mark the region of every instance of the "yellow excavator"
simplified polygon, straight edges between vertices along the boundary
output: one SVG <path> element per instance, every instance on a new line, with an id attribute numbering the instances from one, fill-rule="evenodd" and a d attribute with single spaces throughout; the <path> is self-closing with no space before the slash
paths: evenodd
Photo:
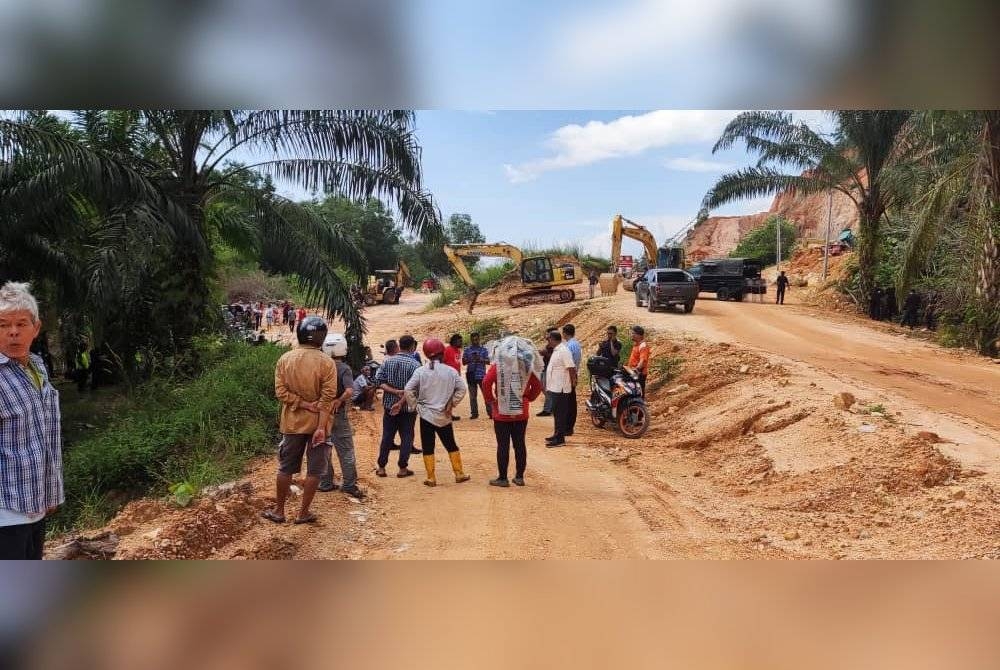
<path id="1" fill-rule="evenodd" d="M 583 275 L 580 265 L 573 263 L 554 263 L 551 258 L 544 256 L 535 256 L 525 257 L 519 248 L 505 243 L 487 243 L 485 244 L 467 244 L 445 245 L 442 249 L 458 275 L 474 295 L 469 308 L 470 313 L 478 297 L 478 292 L 471 274 L 462 259 L 472 257 L 501 257 L 508 258 L 517 266 L 522 284 L 528 291 L 511 296 L 508 301 L 512 307 L 521 307 L 535 304 L 554 303 L 567 303 L 573 301 L 575 293 L 572 289 L 558 288 L 582 283 Z"/>
<path id="2" fill-rule="evenodd" d="M 619 272 L 619 262 L 623 237 L 627 237 L 640 241 L 644 247 L 645 255 L 645 263 L 647 267 L 660 267 L 683 268 L 685 264 L 683 248 L 675 246 L 671 247 L 658 247 L 653 234 L 644 226 L 617 214 L 614 218 L 612 224 L 612 248 L 611 255 L 612 271 L 611 276 Z M 638 275 L 634 273 L 633 277 L 624 279 L 623 286 L 628 291 L 634 290 L 634 283 Z"/>

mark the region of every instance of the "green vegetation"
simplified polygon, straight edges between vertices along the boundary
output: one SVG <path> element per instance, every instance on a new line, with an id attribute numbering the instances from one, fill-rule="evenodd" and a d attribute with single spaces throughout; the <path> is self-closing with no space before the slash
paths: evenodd
<path id="1" fill-rule="evenodd" d="M 251 346 L 217 342 L 210 370 L 196 378 L 172 385 L 159 380 L 148 383 L 106 428 L 91 433 L 65 451 L 64 476 L 67 502 L 56 519 L 56 527 L 96 526 L 114 512 L 116 506 L 133 495 L 171 492 L 177 502 L 206 486 L 240 476 L 249 458 L 269 451 L 276 437 L 278 404 L 273 393 L 273 367 L 284 350 L 271 345 Z"/>
<path id="2" fill-rule="evenodd" d="M 489 318 L 475 320 L 470 324 L 466 330 L 461 333 L 465 341 L 468 342 L 470 334 L 475 331 L 480 334 L 483 343 L 500 338 L 506 331 L 506 325 L 505 320 L 501 317 L 487 317 Z"/>
<path id="3" fill-rule="evenodd" d="M 729 255 L 733 258 L 750 258 L 759 259 L 766 265 L 775 265 L 777 258 L 777 231 L 779 224 L 781 229 L 781 254 L 783 259 L 788 259 L 794 246 L 797 231 L 794 225 L 783 218 L 778 216 L 770 216 L 763 225 L 749 232 Z"/>
<path id="4" fill-rule="evenodd" d="M 655 357 L 650 362 L 650 371 L 655 378 L 648 385 L 648 390 L 652 391 L 656 391 L 673 381 L 680 373 L 684 359 L 679 357 Z"/>
<path id="5" fill-rule="evenodd" d="M 833 131 L 824 135 L 796 121 L 787 112 L 746 112 L 727 125 L 714 150 L 725 150 L 740 142 L 758 156 L 758 165 L 721 176 L 702 201 L 704 211 L 742 198 L 790 192 L 804 195 L 836 190 L 848 195 L 858 208 L 859 232 L 856 252 L 839 287 L 866 311 L 876 286 L 895 291 L 898 305 L 912 286 L 921 293 L 925 310 L 929 304 L 942 345 L 971 347 L 986 355 L 1000 355 L 1000 167 L 1000 111 L 931 111 L 884 110 L 878 111 L 830 111 Z"/>

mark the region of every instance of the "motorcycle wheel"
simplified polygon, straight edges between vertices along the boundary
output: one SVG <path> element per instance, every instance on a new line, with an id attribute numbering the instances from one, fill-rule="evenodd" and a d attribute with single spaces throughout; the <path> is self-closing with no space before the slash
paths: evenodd
<path id="1" fill-rule="evenodd" d="M 633 402 L 623 409 L 618 417 L 618 427 L 625 438 L 634 439 L 641 437 L 648 430 L 650 423 L 650 418 L 648 410 L 644 403 L 640 402 Z"/>
<path id="2" fill-rule="evenodd" d="M 606 424 L 606 420 L 602 418 L 595 413 L 591 413 L 591 420 L 594 426 L 598 428 L 604 428 L 605 424 Z"/>

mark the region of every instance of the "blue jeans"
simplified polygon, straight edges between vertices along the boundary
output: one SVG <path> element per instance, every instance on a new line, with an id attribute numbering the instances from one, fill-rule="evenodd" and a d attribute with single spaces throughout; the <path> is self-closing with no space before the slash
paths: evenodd
<path id="1" fill-rule="evenodd" d="M 342 472 L 342 481 L 341 488 L 347 490 L 353 489 L 357 483 L 357 473 L 355 451 L 353 440 L 353 431 L 346 415 L 337 416 L 328 441 L 332 444 L 339 460 Z M 327 468 L 321 480 L 320 484 L 333 484 L 334 473 L 331 454 L 328 460 Z"/>
<path id="2" fill-rule="evenodd" d="M 413 448 L 416 417 L 416 413 L 403 411 L 394 417 L 387 410 L 383 411 L 383 428 L 377 464 L 379 468 L 385 468 L 388 463 L 390 451 L 393 445 L 395 436 L 398 432 L 400 438 L 400 450 L 398 464 L 399 468 L 406 468 Z"/>

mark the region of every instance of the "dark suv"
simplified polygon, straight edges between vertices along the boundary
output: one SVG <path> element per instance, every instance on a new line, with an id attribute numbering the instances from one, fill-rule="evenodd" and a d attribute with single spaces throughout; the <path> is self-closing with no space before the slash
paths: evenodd
<path id="1" fill-rule="evenodd" d="M 706 259 L 693 266 L 688 270 L 698 283 L 701 291 L 715 293 L 718 300 L 742 300 L 747 293 L 766 293 L 766 283 L 761 280 L 762 265 L 758 260 L 741 258 L 719 258 L 715 259 Z"/>
<path id="2" fill-rule="evenodd" d="M 693 276 L 681 269 L 667 268 L 655 268 L 647 271 L 635 285 L 636 306 L 646 306 L 650 312 L 654 312 L 658 307 L 679 305 L 683 306 L 685 312 L 689 313 L 693 310 L 698 293 L 698 285 Z"/>

